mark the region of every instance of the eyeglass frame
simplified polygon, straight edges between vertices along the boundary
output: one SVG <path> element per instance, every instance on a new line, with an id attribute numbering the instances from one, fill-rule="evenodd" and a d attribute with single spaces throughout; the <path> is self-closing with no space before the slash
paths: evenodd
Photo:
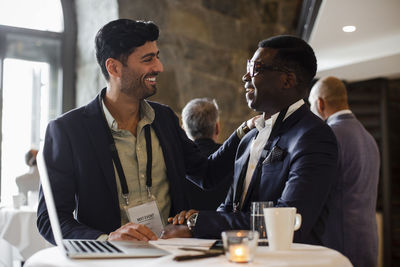
<path id="1" fill-rule="evenodd" d="M 291 70 L 285 69 L 284 68 L 270 65 L 270 66 L 265 65 L 263 62 L 259 61 L 253 61 L 249 59 L 247 61 L 247 72 L 251 78 L 255 77 L 261 70 L 266 70 L 282 72 L 289 74 L 288 73 L 292 72 Z M 258 68 L 257 66 L 258 64 Z"/>

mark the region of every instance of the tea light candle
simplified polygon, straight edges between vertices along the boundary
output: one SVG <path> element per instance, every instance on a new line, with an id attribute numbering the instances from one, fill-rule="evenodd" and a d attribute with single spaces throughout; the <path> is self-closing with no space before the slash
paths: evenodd
<path id="1" fill-rule="evenodd" d="M 250 260 L 250 258 L 249 247 L 242 244 L 237 244 L 233 245 L 230 245 L 229 248 L 229 260 L 235 262 L 249 262 Z"/>

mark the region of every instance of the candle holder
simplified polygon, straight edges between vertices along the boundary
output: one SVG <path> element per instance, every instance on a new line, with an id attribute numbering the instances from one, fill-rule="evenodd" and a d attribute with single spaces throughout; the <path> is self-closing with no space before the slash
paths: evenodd
<path id="1" fill-rule="evenodd" d="M 254 258 L 255 253 L 257 248 L 259 234 L 257 231 L 237 230 L 228 231 L 222 232 L 222 238 L 226 257 L 229 261 L 233 262 L 242 263 L 251 262 Z"/>

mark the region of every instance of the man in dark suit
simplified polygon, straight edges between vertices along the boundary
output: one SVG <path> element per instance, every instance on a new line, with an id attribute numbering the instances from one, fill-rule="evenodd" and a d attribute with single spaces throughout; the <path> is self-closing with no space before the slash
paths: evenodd
<path id="1" fill-rule="evenodd" d="M 184 130 L 188 136 L 198 147 L 203 155 L 207 157 L 216 151 L 221 145 L 221 144 L 216 143 L 220 131 L 219 114 L 218 106 L 215 100 L 213 100 L 206 98 L 196 98 L 188 102 L 182 110 L 182 122 Z M 224 200 L 231 184 L 232 180 L 232 172 L 225 179 L 221 179 L 220 183 L 216 189 L 205 191 L 200 188 L 188 180 L 183 181 L 188 201 L 188 206 L 193 209 L 212 210 L 216 210 L 217 208 Z"/>
<path id="2" fill-rule="evenodd" d="M 161 229 L 162 221 L 179 211 L 188 208 L 184 194 L 183 182 L 186 174 L 196 175 L 203 186 L 211 186 L 233 169 L 234 155 L 243 132 L 243 126 L 227 140 L 216 154 L 208 159 L 201 155 L 195 144 L 189 140 L 180 125 L 177 117 L 169 107 L 144 99 L 156 93 L 156 78 L 163 70 L 156 41 L 159 33 L 158 27 L 152 22 L 134 21 L 126 19 L 119 19 L 106 24 L 96 35 L 96 57 L 108 85 L 98 96 L 86 106 L 73 110 L 50 122 L 47 128 L 44 144 L 43 153 L 64 238 L 110 240 L 148 240 L 157 238 L 153 229 Z M 50 242 L 54 242 L 44 197 L 40 191 L 37 223 L 40 233 Z M 136 222 L 149 219 L 152 228 Z M 145 202 L 153 208 L 149 210 L 144 208 Z M 201 182 L 203 177 L 211 178 L 205 183 Z M 138 208 L 142 210 L 139 215 Z"/>
<path id="3" fill-rule="evenodd" d="M 170 225 L 166 227 L 163 237 L 184 236 L 190 227 L 190 234 L 195 237 L 212 238 L 219 238 L 222 231 L 232 229 L 250 229 L 250 205 L 252 201 L 273 201 L 276 206 L 296 207 L 303 219 L 301 228 L 294 235 L 294 242 L 322 245 L 341 250 L 342 246 L 340 218 L 333 217 L 342 207 L 340 202 L 334 202 L 334 189 L 337 182 L 337 144 L 333 133 L 325 123 L 312 113 L 302 100 L 306 95 L 317 68 L 316 59 L 312 49 L 305 41 L 293 36 L 278 36 L 261 41 L 257 50 L 247 65 L 247 73 L 242 77 L 245 84 L 246 97 L 249 107 L 264 114 L 256 123 L 256 127 L 241 140 L 236 154 L 233 183 L 224 204 L 216 211 L 183 212 L 170 219 L 174 224 L 183 223 L 186 216 L 188 228 L 182 225 Z M 196 177 L 190 177 L 195 181 Z"/>
<path id="4" fill-rule="evenodd" d="M 336 188 L 338 200 L 344 204 L 338 216 L 343 227 L 341 234 L 344 242 L 343 254 L 349 258 L 353 265 L 359 267 L 376 266 L 378 253 L 378 241 L 376 217 L 376 205 L 379 175 L 380 157 L 378 148 L 374 139 L 357 119 L 349 108 L 346 88 L 343 82 L 337 78 L 330 76 L 319 80 L 313 87 L 310 93 L 309 100 L 312 111 L 326 121 L 333 131 L 337 139 L 339 155 L 339 182 Z"/>

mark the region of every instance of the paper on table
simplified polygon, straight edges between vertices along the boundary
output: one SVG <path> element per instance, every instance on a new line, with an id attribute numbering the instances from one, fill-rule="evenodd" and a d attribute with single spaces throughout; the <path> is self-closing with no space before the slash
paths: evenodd
<path id="1" fill-rule="evenodd" d="M 208 239 L 188 238 L 172 238 L 168 239 L 161 239 L 149 241 L 151 243 L 155 245 L 164 246 L 170 246 L 189 247 L 211 247 L 212 245 L 216 240 L 214 239 Z"/>

